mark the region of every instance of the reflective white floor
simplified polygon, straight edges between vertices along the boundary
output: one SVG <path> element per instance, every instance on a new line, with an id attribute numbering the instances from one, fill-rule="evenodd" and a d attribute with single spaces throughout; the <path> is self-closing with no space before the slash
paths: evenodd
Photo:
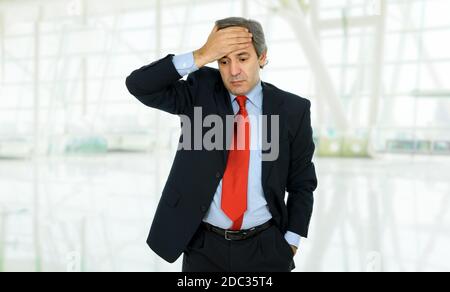
<path id="1" fill-rule="evenodd" d="M 181 271 L 181 262 L 171 265 L 157 258 L 146 246 L 145 241 L 160 194 L 173 159 L 173 153 L 165 152 L 156 155 L 130 154 L 110 154 L 106 156 L 53 158 L 38 161 L 0 160 L 0 271 Z M 316 163 L 319 177 L 319 187 L 316 193 L 316 205 L 309 239 L 303 241 L 300 252 L 296 257 L 297 271 L 450 271 L 450 157 L 391 156 L 370 160 L 344 159 L 317 159 Z"/>

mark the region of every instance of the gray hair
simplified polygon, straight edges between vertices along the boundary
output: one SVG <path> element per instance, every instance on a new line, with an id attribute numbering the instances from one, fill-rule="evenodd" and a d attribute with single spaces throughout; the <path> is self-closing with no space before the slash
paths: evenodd
<path id="1" fill-rule="evenodd" d="M 264 52 L 267 52 L 267 48 L 264 31 L 261 24 L 257 21 L 240 17 L 231 17 L 220 20 L 216 21 L 216 25 L 219 30 L 234 26 L 247 28 L 253 36 L 253 44 L 255 48 L 258 58 L 260 58 Z M 266 64 L 260 68 L 262 69 Z"/>

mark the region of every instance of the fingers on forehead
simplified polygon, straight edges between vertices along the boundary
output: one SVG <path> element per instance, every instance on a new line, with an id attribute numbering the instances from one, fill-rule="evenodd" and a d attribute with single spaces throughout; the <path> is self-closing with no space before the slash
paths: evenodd
<path id="1" fill-rule="evenodd" d="M 250 31 L 247 28 L 243 27 L 232 26 L 234 27 L 229 27 L 221 30 L 227 31 L 238 32 L 245 32 Z"/>

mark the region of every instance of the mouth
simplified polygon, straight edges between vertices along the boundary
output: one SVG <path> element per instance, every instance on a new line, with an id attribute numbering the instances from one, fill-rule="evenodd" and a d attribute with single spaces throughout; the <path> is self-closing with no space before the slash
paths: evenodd
<path id="1" fill-rule="evenodd" d="M 232 81 L 231 84 L 235 86 L 241 85 L 246 81 Z"/>

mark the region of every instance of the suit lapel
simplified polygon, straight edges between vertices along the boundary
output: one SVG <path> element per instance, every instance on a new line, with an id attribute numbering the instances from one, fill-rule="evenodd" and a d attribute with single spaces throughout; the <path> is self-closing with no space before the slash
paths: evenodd
<path id="1" fill-rule="evenodd" d="M 224 165 L 225 167 L 227 162 L 228 152 L 226 149 L 226 144 L 227 139 L 230 139 L 232 134 L 230 130 L 226 124 L 226 116 L 234 116 L 234 112 L 232 106 L 230 96 L 221 79 L 216 84 L 214 98 L 215 96 L 216 107 L 217 105 L 218 112 L 223 122 L 224 127 L 223 128 L 224 148 L 221 152 Z"/>
<path id="2" fill-rule="evenodd" d="M 268 85 L 262 81 L 263 93 L 263 107 L 262 114 L 267 117 L 267 130 L 263 126 L 263 138 L 264 136 L 264 130 L 267 135 L 267 142 L 273 142 L 271 137 L 272 129 L 271 117 L 274 115 L 280 116 L 280 122 L 279 129 L 273 129 L 279 131 L 279 138 L 281 139 L 282 135 L 283 127 L 281 127 L 281 108 L 283 104 L 283 99 L 277 93 L 276 89 Z M 275 161 L 262 161 L 262 183 L 265 190 L 266 188 L 266 184 Z M 270 153 L 270 149 L 266 151 L 262 150 L 262 154 L 266 153 Z"/>

